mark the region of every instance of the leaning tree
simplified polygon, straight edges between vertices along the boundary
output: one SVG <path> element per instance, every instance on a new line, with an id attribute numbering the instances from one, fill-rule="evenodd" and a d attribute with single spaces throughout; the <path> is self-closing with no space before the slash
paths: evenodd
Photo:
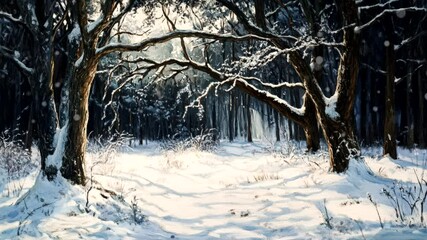
<path id="1" fill-rule="evenodd" d="M 251 56 L 242 56 L 238 62 L 226 67 L 216 68 L 210 64 L 209 51 L 205 51 L 204 62 L 196 61 L 188 53 L 185 40 L 181 38 L 183 58 L 179 59 L 168 59 L 158 62 L 145 59 L 136 59 L 135 61 L 144 62 L 150 67 L 161 67 L 167 65 L 179 65 L 189 67 L 206 72 L 215 80 L 198 99 L 198 103 L 205 97 L 209 91 L 225 85 L 235 87 L 270 105 L 283 115 L 302 126 L 306 135 L 308 147 L 314 150 L 318 148 L 319 141 L 317 124 L 319 124 L 327 143 L 330 155 L 330 169 L 336 172 L 343 172 L 348 168 L 349 160 L 353 157 L 357 157 L 360 153 L 353 129 L 354 115 L 353 110 L 358 74 L 359 30 L 358 6 L 354 0 L 335 1 L 328 5 L 329 1 L 310 1 L 292 2 L 285 4 L 279 1 L 240 1 L 218 0 L 214 8 L 223 10 L 222 17 L 234 15 L 238 21 L 228 20 L 231 26 L 228 33 L 231 37 L 227 40 L 234 41 L 242 35 L 248 35 L 259 44 L 259 51 Z M 243 74 L 240 69 L 261 66 L 285 55 L 289 66 L 282 67 L 292 67 L 300 79 L 300 83 L 289 83 L 284 79 L 280 79 L 278 84 L 272 84 L 264 81 L 256 75 L 250 76 Z M 319 81 L 323 74 L 324 49 L 335 49 L 339 58 L 335 76 L 328 76 L 335 79 L 335 92 L 328 98 L 320 86 Z M 279 96 L 275 95 L 273 89 L 282 87 L 300 88 L 305 91 L 302 108 L 293 106 Z M 177 32 L 174 22 L 166 14 L 166 18 L 174 31 Z M 329 22 L 329 18 L 339 19 L 340 25 Z M 206 38 L 202 34 L 198 33 L 193 37 Z M 279 16 L 273 19 L 274 14 Z M 210 44 L 205 44 L 208 49 Z"/>
<path id="2" fill-rule="evenodd" d="M 308 147 L 315 149 L 318 143 L 317 124 L 319 124 L 327 144 L 330 156 L 330 169 L 336 172 L 343 172 L 348 168 L 349 160 L 360 155 L 360 149 L 354 133 L 354 106 L 359 67 L 360 35 L 374 23 L 388 14 L 393 14 L 403 11 L 419 11 L 426 12 L 425 8 L 414 6 L 399 8 L 392 4 L 398 1 L 393 0 L 379 4 L 360 6 L 367 3 L 350 0 L 335 1 L 331 0 L 314 1 L 310 0 L 285 2 L 279 1 L 265 1 L 261 0 L 249 1 L 215 0 L 219 5 L 214 5 L 207 16 L 212 21 L 212 11 L 221 12 L 220 17 L 225 18 L 230 26 L 222 29 L 227 33 L 236 36 L 249 33 L 256 41 L 259 51 L 251 56 L 241 56 L 235 67 L 229 65 L 221 68 L 213 67 L 209 58 L 209 51 L 205 51 L 204 61 L 195 61 L 188 53 L 185 42 L 181 40 L 183 59 L 169 59 L 157 62 L 141 60 L 158 67 L 172 64 L 190 67 L 209 73 L 215 80 L 198 100 L 202 100 L 210 90 L 226 85 L 236 87 L 270 105 L 286 117 L 302 126 L 306 134 Z M 248 76 L 242 69 L 255 69 L 285 55 L 289 65 L 282 67 L 291 67 L 299 77 L 301 83 L 289 83 L 284 79 L 279 79 L 280 84 L 270 84 L 257 75 Z M 290 104 L 272 90 L 279 87 L 301 88 L 305 91 L 302 107 L 298 108 Z M 374 8 L 380 8 L 380 12 L 362 24 L 359 19 L 359 11 L 365 11 Z M 323 77 L 334 81 L 334 92 L 328 95 L 328 90 L 321 87 Z M 171 27 L 175 30 L 174 21 L 166 16 Z M 205 9 L 209 2 L 202 1 Z M 325 65 L 334 70 L 328 72 Z"/>
<path id="3" fill-rule="evenodd" d="M 250 35 L 240 36 L 224 35 L 199 31 L 182 31 L 176 30 L 165 34 L 150 36 L 142 35 L 143 39 L 135 43 L 121 43 L 117 41 L 117 36 L 123 34 L 133 34 L 128 32 L 121 32 L 115 27 L 124 21 L 126 16 L 132 11 L 142 7 L 151 12 L 159 4 L 154 1 L 141 2 L 136 0 L 131 0 L 126 2 L 111 0 L 90 3 L 86 1 L 41 1 L 21 0 L 17 2 L 18 10 L 0 8 L 0 17 L 12 26 L 19 27 L 28 32 L 34 44 L 30 53 L 20 51 L 19 46 L 12 48 L 1 46 L 0 57 L 13 63 L 26 75 L 31 86 L 33 101 L 33 108 L 36 112 L 35 118 L 37 129 L 38 146 L 42 156 L 42 173 L 50 180 L 54 179 L 59 170 L 64 177 L 74 183 L 84 185 L 86 181 L 85 170 L 85 155 L 87 140 L 88 107 L 90 91 L 101 59 L 110 54 L 118 52 L 139 52 L 159 44 L 178 38 L 200 37 L 209 39 L 241 41 L 258 37 Z M 55 70 L 54 58 L 55 52 L 60 50 L 64 51 L 68 59 L 65 69 L 60 69 L 66 73 L 63 78 L 60 107 L 55 106 L 53 87 L 54 83 L 53 74 Z M 58 141 L 54 142 L 56 130 L 59 124 L 62 128 Z M 100 12 L 96 14 L 90 13 L 93 8 L 99 8 Z M 55 48 L 58 41 L 62 41 L 65 46 Z M 56 37 L 59 32 L 63 37 L 59 40 Z"/>

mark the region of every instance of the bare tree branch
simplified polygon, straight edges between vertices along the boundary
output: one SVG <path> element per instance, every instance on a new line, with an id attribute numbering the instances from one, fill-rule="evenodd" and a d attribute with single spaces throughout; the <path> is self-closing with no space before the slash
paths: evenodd
<path id="1" fill-rule="evenodd" d="M 0 46 L 0 57 L 3 57 L 12 60 L 12 61 L 24 74 L 28 76 L 32 74 L 35 71 L 27 66 L 26 65 L 26 64 L 21 61 L 15 56 L 13 55 L 13 51 L 3 46 Z"/>

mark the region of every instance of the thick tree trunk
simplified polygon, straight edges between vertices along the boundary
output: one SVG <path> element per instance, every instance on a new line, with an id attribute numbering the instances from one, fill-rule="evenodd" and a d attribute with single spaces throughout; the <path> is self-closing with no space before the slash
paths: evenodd
<path id="1" fill-rule="evenodd" d="M 23 1 L 19 3 L 20 10 L 23 15 L 22 17 L 30 29 L 32 38 L 31 55 L 34 72 L 30 76 L 32 100 L 32 111 L 35 122 L 34 125 L 34 137 L 37 141 L 37 145 L 39 149 L 41 157 L 41 168 L 43 173 L 47 175 L 48 179 L 52 179 L 56 174 L 55 170 L 52 174 L 45 172 L 47 157 L 53 153 L 55 148 L 53 144 L 55 134 L 58 120 L 57 119 L 56 109 L 54 100 L 53 81 L 53 75 L 54 63 L 52 58 L 54 47 L 50 40 L 53 33 L 53 22 L 51 18 L 51 10 L 52 2 L 50 1 L 42 1 L 35 3 L 24 4 Z M 42 28 L 39 24 L 44 23 Z"/>
<path id="2" fill-rule="evenodd" d="M 350 159 L 356 157 L 360 156 L 360 149 L 355 137 L 352 123 L 353 122 L 339 119 L 335 120 L 326 117 L 321 120 L 321 127 L 323 131 L 328 147 L 330 158 L 330 170 L 338 173 L 345 172 L 348 168 Z"/>
<path id="3" fill-rule="evenodd" d="M 317 121 L 316 112 L 315 106 L 312 100 L 305 96 L 304 102 L 305 110 L 305 124 L 303 127 L 306 139 L 307 149 L 308 152 L 316 152 L 320 147 L 320 137 L 318 125 Z"/>
<path id="4" fill-rule="evenodd" d="M 53 61 L 51 61 L 51 51 L 50 46 L 43 44 L 41 45 L 44 46 L 34 51 L 36 72 L 34 73 L 32 81 L 32 91 L 33 101 L 32 105 L 35 122 L 35 137 L 37 141 L 37 145 L 40 152 L 41 160 L 41 169 L 48 177 L 48 179 L 53 179 L 54 176 L 51 176 L 50 173 L 44 172 L 46 168 L 46 160 L 49 155 L 53 154 L 55 147 L 53 143 L 58 121 L 57 118 L 56 108 L 54 100 L 54 96 L 52 78 Z M 43 38 L 43 36 L 39 36 L 39 38 Z M 56 171 L 52 174 L 56 175 Z"/>
<path id="5" fill-rule="evenodd" d="M 91 85 L 94 78 L 97 64 L 93 61 L 83 61 L 80 66 L 76 70 L 74 78 L 70 85 L 70 96 L 68 116 L 69 121 L 68 124 L 68 131 L 65 146 L 65 150 L 62 163 L 61 172 L 63 177 L 70 180 L 75 184 L 85 185 L 86 181 L 85 170 L 85 154 L 87 142 L 88 103 Z"/>
<path id="6" fill-rule="evenodd" d="M 56 132 L 57 122 L 55 106 L 53 97 L 53 93 L 51 88 L 38 88 L 38 87 L 34 90 L 36 91 L 35 98 L 33 104 L 36 122 L 36 131 L 37 145 L 40 152 L 41 160 L 41 168 L 43 172 L 46 167 L 46 163 L 47 157 L 53 153 L 55 148 L 53 145 L 54 137 Z"/>
<path id="7" fill-rule="evenodd" d="M 394 112 L 395 98 L 395 92 L 394 94 L 395 86 L 394 79 L 395 75 L 394 70 L 394 62 L 395 64 L 394 55 L 394 46 L 395 45 L 391 44 L 386 47 L 386 66 L 387 72 L 385 102 L 385 112 L 384 133 L 384 137 L 383 154 L 386 155 L 388 154 L 392 159 L 397 159 L 396 140 L 395 122 L 394 120 L 395 116 Z"/>

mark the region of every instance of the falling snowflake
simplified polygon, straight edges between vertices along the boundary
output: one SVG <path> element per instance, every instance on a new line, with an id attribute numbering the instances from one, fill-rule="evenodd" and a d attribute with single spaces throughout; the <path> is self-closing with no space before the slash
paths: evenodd
<path id="1" fill-rule="evenodd" d="M 424 97 L 427 101 L 427 92 L 424 96 Z"/>
<path id="2" fill-rule="evenodd" d="M 62 85 L 61 84 L 60 82 L 56 82 L 55 85 L 56 88 L 58 88 Z"/>
<path id="3" fill-rule="evenodd" d="M 406 11 L 404 10 L 400 10 L 396 11 L 396 16 L 399 18 L 404 18 L 406 15 Z"/>
<path id="4" fill-rule="evenodd" d="M 378 111 L 378 107 L 376 106 L 375 106 L 372 108 L 374 112 L 377 112 Z"/>
<path id="5" fill-rule="evenodd" d="M 321 65 L 322 64 L 324 60 L 322 56 L 317 56 L 315 60 L 317 65 Z"/>
<path id="6" fill-rule="evenodd" d="M 44 101 L 41 103 L 42 107 L 46 107 L 47 106 L 47 102 L 45 101 Z"/>
<path id="7" fill-rule="evenodd" d="M 390 45 L 390 41 L 386 40 L 385 42 L 384 40 L 384 45 L 385 47 L 389 47 Z"/>
<path id="8" fill-rule="evenodd" d="M 74 122 L 75 121 L 79 121 L 81 118 L 81 116 L 77 114 L 76 113 L 73 117 Z"/>

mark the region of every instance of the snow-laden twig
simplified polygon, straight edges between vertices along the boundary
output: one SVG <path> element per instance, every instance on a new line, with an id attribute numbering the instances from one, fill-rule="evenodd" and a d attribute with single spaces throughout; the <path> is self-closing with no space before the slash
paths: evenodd
<path id="1" fill-rule="evenodd" d="M 2 56 L 9 59 L 18 66 L 18 67 L 24 74 L 29 75 L 33 74 L 34 70 L 34 69 L 29 67 L 24 63 L 20 60 L 18 58 L 15 53 L 14 55 L 13 52 L 13 51 L 3 46 L 0 46 L 0 56 Z"/>
<path id="2" fill-rule="evenodd" d="M 403 7 L 405 8 L 390 9 L 386 9 L 374 17 L 369 21 L 366 23 L 355 27 L 355 31 L 358 32 L 369 26 L 386 14 L 389 13 L 393 13 L 405 11 L 416 11 L 427 12 L 427 8 L 413 7 Z"/>
<path id="3" fill-rule="evenodd" d="M 377 8 L 381 8 L 391 4 L 395 2 L 399 2 L 401 0 L 390 0 L 390 1 L 383 3 L 378 3 L 373 5 L 361 6 L 358 7 L 360 11 L 361 10 L 365 10 Z"/>

